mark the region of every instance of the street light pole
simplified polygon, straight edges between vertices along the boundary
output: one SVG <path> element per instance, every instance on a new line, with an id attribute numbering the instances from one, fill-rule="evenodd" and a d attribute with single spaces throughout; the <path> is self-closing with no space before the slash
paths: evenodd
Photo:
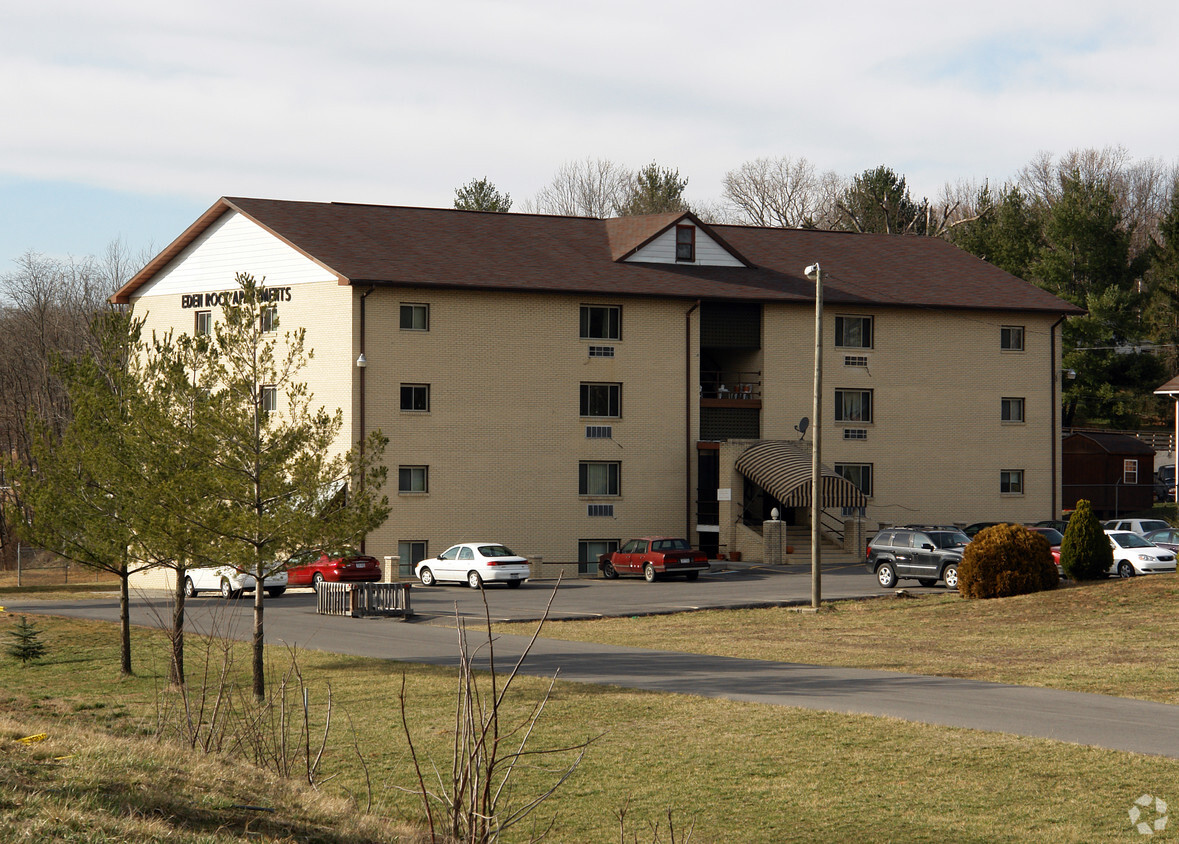
<path id="1" fill-rule="evenodd" d="M 805 269 L 805 275 L 815 281 L 815 332 L 814 377 L 812 423 L 812 491 L 811 522 L 811 606 L 817 610 L 821 604 L 821 563 L 820 522 L 821 502 L 822 392 L 822 320 L 823 301 L 822 270 L 817 261 Z"/>

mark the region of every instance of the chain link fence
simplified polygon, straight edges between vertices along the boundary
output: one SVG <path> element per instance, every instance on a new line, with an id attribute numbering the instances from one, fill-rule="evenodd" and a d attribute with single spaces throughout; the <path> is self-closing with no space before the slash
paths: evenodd
<path id="1" fill-rule="evenodd" d="M 112 574 L 66 560 L 54 554 L 23 543 L 15 543 L 15 553 L 5 554 L 3 565 L 0 569 L 0 587 L 45 587 L 75 584 L 118 584 L 118 578 Z"/>

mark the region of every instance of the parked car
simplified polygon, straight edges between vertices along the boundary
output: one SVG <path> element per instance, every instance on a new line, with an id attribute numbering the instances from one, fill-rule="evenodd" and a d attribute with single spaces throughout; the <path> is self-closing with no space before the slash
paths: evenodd
<path id="1" fill-rule="evenodd" d="M 892 588 L 901 578 L 917 579 L 922 586 L 932 586 L 942 579 L 948 588 L 956 589 L 958 584 L 958 571 L 964 548 L 971 540 L 958 528 L 922 530 L 905 527 L 888 528 L 879 531 L 867 546 L 866 567 L 875 574 L 882 588 Z"/>
<path id="2" fill-rule="evenodd" d="M 503 582 L 510 588 L 517 588 L 529 578 L 531 571 L 527 559 L 517 555 L 504 545 L 490 542 L 470 542 L 453 545 L 435 558 L 421 560 L 415 567 L 415 573 L 423 585 L 432 586 L 441 581 L 467 582 L 471 588 L 479 588 L 488 582 Z"/>
<path id="3" fill-rule="evenodd" d="M 375 557 L 363 554 L 349 546 L 331 549 L 313 548 L 297 551 L 287 562 L 288 584 L 292 586 L 317 586 L 322 582 L 376 582 L 382 578 L 380 565 Z"/>
<path id="4" fill-rule="evenodd" d="M 1055 519 L 1043 520 L 1036 522 L 1030 526 L 1037 527 L 1050 527 L 1063 534 L 1067 528 L 1068 522 L 1068 518 L 1057 520 Z"/>
<path id="5" fill-rule="evenodd" d="M 1168 527 L 1168 528 L 1150 531 L 1143 537 L 1149 542 L 1159 547 L 1174 551 L 1179 551 L 1179 529 Z"/>
<path id="6" fill-rule="evenodd" d="M 1114 559 L 1107 573 L 1125 578 L 1141 574 L 1176 572 L 1176 556 L 1175 552 L 1154 545 L 1144 537 L 1136 533 L 1128 531 L 1106 530 L 1105 533 L 1112 547 Z"/>
<path id="7" fill-rule="evenodd" d="M 710 570 L 707 554 L 693 548 L 687 539 L 655 536 L 632 539 L 624 543 L 617 551 L 599 557 L 599 568 L 605 578 L 616 578 L 622 575 L 642 575 L 647 582 L 652 582 L 664 575 L 683 575 L 689 580 L 697 580 L 701 571 L 706 572 Z"/>
<path id="8" fill-rule="evenodd" d="M 1027 529 L 1032 532 L 1041 534 L 1048 540 L 1053 559 L 1057 567 L 1059 573 L 1063 576 L 1063 572 L 1061 566 L 1061 547 L 1063 540 L 1063 534 L 1055 528 L 1042 526 L 1029 526 Z"/>
<path id="9" fill-rule="evenodd" d="M 1128 531 L 1142 535 L 1155 530 L 1161 530 L 1172 526 L 1167 522 L 1160 519 L 1146 519 L 1134 518 L 1132 519 L 1117 519 L 1105 521 L 1102 527 L 1108 531 Z"/>
<path id="10" fill-rule="evenodd" d="M 194 597 L 201 592 L 218 592 L 226 599 L 240 596 L 242 592 L 253 592 L 256 585 L 256 579 L 253 575 L 245 574 L 230 566 L 189 568 L 185 570 L 184 592 L 187 597 Z M 263 587 L 267 594 L 272 597 L 278 597 L 284 593 L 288 584 L 288 575 L 286 571 L 280 570 L 265 577 Z"/>
<path id="11" fill-rule="evenodd" d="M 979 522 L 971 524 L 962 529 L 962 532 L 966 534 L 972 541 L 976 535 L 983 530 L 994 525 L 1003 524 L 1003 522 L 998 522 L 990 521 L 988 522 Z"/>

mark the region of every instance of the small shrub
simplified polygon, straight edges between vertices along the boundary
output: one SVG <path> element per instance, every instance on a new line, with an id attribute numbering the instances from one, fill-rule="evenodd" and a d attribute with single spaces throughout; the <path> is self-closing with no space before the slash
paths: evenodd
<path id="1" fill-rule="evenodd" d="M 990 598 L 1026 594 L 1056 588 L 1059 576 L 1048 542 L 1044 537 L 1016 524 L 999 524 L 980 531 L 966 548 L 958 572 L 960 593 L 967 598 Z"/>
<path id="2" fill-rule="evenodd" d="M 19 621 L 9 634 L 12 640 L 6 649 L 7 653 L 25 665 L 32 661 L 38 661 L 46 652 L 46 646 L 40 640 L 41 632 L 36 626 L 29 622 L 25 616 L 21 616 Z"/>
<path id="3" fill-rule="evenodd" d="M 1077 504 L 1064 533 L 1061 548 L 1061 566 L 1066 576 L 1078 581 L 1105 578 L 1113 561 L 1112 547 L 1088 500 L 1081 499 Z"/>

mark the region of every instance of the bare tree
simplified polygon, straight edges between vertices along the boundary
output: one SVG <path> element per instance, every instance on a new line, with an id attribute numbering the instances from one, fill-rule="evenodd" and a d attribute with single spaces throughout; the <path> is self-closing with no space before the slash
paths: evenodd
<path id="1" fill-rule="evenodd" d="M 588 158 L 583 161 L 570 161 L 562 166 L 549 184 L 541 189 L 533 199 L 524 203 L 525 210 L 535 213 L 605 218 L 615 216 L 625 203 L 634 175 L 629 169 L 609 160 Z"/>
<path id="2" fill-rule="evenodd" d="M 780 227 L 801 227 L 818 219 L 823 196 L 821 183 L 813 165 L 805 158 L 792 159 L 785 156 L 773 159 L 763 157 L 743 163 L 739 168 L 727 172 L 723 181 L 724 198 L 735 208 L 739 222 L 750 225 Z"/>

